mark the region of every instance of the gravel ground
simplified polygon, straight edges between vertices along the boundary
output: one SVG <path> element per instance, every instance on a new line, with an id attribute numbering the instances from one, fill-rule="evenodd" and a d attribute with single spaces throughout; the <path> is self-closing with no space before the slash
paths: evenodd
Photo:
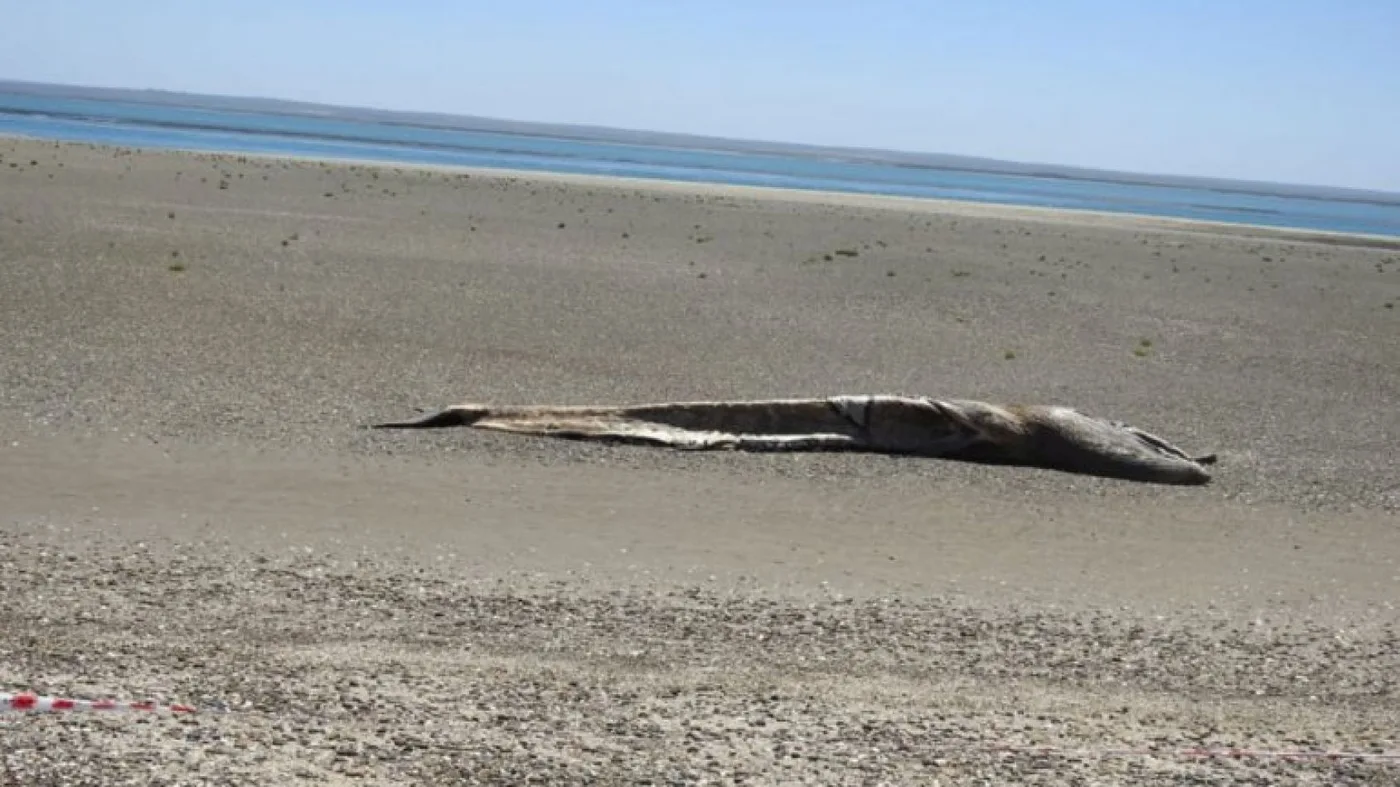
<path id="1" fill-rule="evenodd" d="M 58 695 L 92 695 L 120 687 L 133 695 L 200 703 L 207 712 L 185 717 L 34 716 L 6 730 L 5 765 L 16 784 L 218 783 L 263 781 L 411 783 L 879 783 L 1394 784 L 1397 762 L 1193 758 L 1173 752 L 1196 747 L 1385 753 L 1395 748 L 1395 696 L 1400 660 L 1392 627 L 1348 639 L 1322 626 L 1236 629 L 1223 621 L 1128 621 L 1110 612 L 1044 613 L 987 610 L 936 599 L 831 598 L 800 604 L 725 588 L 586 590 L 563 580 L 476 580 L 367 555 L 352 560 L 232 553 L 203 544 L 163 550 L 127 545 L 72 551 L 12 535 L 4 541 L 5 596 L 12 600 L 0 677 Z M 999 746 L 1057 747 L 1054 753 L 997 752 Z M 1156 753 L 1114 756 L 1113 749 L 1158 749 Z"/>

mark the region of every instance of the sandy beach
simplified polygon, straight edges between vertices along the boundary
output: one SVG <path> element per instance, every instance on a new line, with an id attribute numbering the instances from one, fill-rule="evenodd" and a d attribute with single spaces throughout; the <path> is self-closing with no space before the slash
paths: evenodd
<path id="1" fill-rule="evenodd" d="M 1400 729 L 1400 242 L 1115 216 L 767 190 L 138 151 L 1 139 L 0 168 L 0 691 L 193 703 L 202 713 L 0 716 L 0 784 L 1400 784 Z M 1137 425 L 1220 460 L 1209 487 L 1152 486 L 1033 469 L 869 455 L 692 453 L 454 430 L 380 433 L 365 426 L 464 401 L 577 404 L 842 394 L 893 393 L 1063 404 Z M 1190 747 L 1351 752 L 1342 759 L 1188 757 Z"/>

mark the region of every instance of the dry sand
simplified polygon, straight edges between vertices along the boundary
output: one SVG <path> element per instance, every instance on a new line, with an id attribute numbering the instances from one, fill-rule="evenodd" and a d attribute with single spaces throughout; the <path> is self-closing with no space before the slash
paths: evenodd
<path id="1" fill-rule="evenodd" d="M 1400 760 L 1189 759 L 1168 750 L 1195 745 L 1400 751 L 1400 244 L 1121 217 L 753 190 L 138 152 L 3 139 L 0 165 L 0 689 L 227 705 L 228 713 L 191 716 L 12 716 L 0 730 L 0 784 L 578 783 L 933 784 L 1400 784 Z M 574 403 L 877 392 L 1065 403 L 1153 430 L 1193 451 L 1220 451 L 1217 482 L 1205 488 L 1156 487 L 1025 469 L 854 455 L 696 455 L 471 432 L 380 433 L 363 426 L 463 400 Z M 1055 754 L 993 752 L 1003 744 L 1057 745 Z M 1109 749 L 1147 746 L 1163 752 L 1110 757 Z"/>

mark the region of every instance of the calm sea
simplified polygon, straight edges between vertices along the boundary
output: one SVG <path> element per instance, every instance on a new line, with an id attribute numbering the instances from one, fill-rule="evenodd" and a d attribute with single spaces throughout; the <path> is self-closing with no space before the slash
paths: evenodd
<path id="1" fill-rule="evenodd" d="M 136 147 L 300 156 L 591 174 L 959 200 L 1015 205 L 1094 210 L 1331 231 L 1400 236 L 1400 205 L 1240 193 L 1200 189 L 972 172 L 832 160 L 806 156 L 758 155 L 563 139 L 540 136 L 428 128 L 314 117 L 253 113 L 0 93 L 0 134 Z"/>

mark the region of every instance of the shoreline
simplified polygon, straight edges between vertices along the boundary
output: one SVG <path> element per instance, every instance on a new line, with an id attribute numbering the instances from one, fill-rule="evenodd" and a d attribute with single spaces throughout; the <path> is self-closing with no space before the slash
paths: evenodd
<path id="1" fill-rule="evenodd" d="M 1037 206 L 788 187 L 763 186 L 618 175 L 602 175 L 539 170 L 406 162 L 366 158 L 324 157 L 170 147 L 147 147 L 64 140 L 15 134 L 0 134 L 0 138 L 110 150 L 131 150 L 149 154 L 199 155 L 271 161 L 283 161 L 457 174 L 620 189 L 645 189 L 669 194 L 683 193 L 795 204 L 811 204 L 924 213 L 941 215 L 1070 224 L 1214 235 L 1400 251 L 1400 236 L 1331 231 L 1240 222 L 1211 221 L 1141 213 Z"/>

